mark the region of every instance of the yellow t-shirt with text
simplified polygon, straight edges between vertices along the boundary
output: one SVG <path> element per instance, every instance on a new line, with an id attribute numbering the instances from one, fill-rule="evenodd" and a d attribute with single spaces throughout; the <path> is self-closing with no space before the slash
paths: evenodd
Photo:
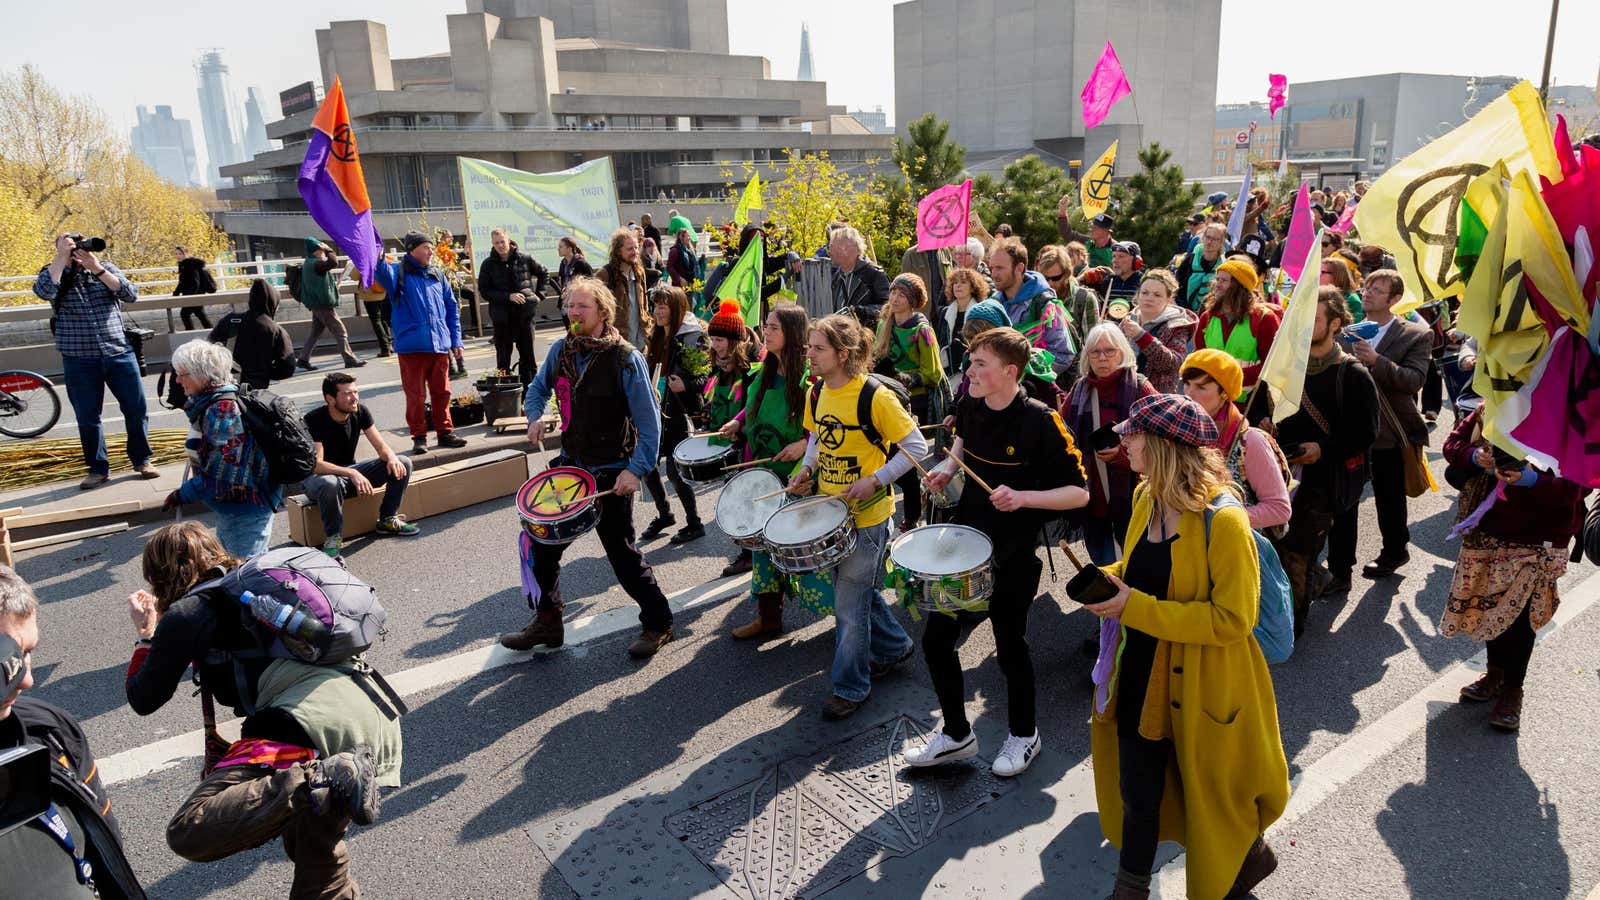
<path id="1" fill-rule="evenodd" d="M 813 414 L 808 393 L 804 427 L 819 438 L 816 477 L 819 493 L 826 495 L 841 495 L 856 481 L 875 472 L 887 462 L 887 457 L 867 440 L 857 421 L 859 396 L 867 377 L 861 374 L 838 390 L 823 386 Z M 871 411 L 872 423 L 885 444 L 892 444 L 906 438 L 918 425 L 890 390 L 880 385 L 873 397 Z M 855 526 L 865 528 L 884 522 L 894 514 L 893 492 L 886 486 L 855 507 Z"/>

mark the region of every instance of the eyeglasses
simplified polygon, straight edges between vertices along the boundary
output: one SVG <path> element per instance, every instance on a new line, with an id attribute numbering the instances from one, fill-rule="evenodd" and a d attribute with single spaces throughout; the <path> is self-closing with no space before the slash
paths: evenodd
<path id="1" fill-rule="evenodd" d="M 1105 357 L 1120 356 L 1122 352 L 1119 348 L 1113 347 L 1101 347 L 1088 350 L 1088 355 L 1092 357 Z"/>
<path id="2" fill-rule="evenodd" d="M 1068 277 L 1066 273 L 1061 271 L 1053 273 L 1040 272 L 1047 281 L 1054 282 L 1061 281 Z"/>

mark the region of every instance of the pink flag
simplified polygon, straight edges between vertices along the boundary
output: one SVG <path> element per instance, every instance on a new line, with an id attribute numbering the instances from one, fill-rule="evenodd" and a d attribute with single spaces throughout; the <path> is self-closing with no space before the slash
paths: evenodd
<path id="1" fill-rule="evenodd" d="M 1282 267 L 1291 279 L 1298 283 L 1303 273 L 1304 266 L 1313 242 L 1316 238 L 1317 223 L 1313 221 L 1313 216 L 1309 206 L 1309 183 L 1302 183 L 1297 195 L 1282 256 Z"/>
<path id="2" fill-rule="evenodd" d="M 1353 225 L 1353 219 L 1357 208 L 1357 204 L 1349 203 L 1330 230 L 1343 234 L 1347 234 Z"/>
<path id="3" fill-rule="evenodd" d="M 1279 74 L 1269 74 L 1269 88 L 1267 93 L 1269 98 L 1269 119 L 1274 119 L 1277 111 L 1286 105 L 1287 80 L 1285 75 Z"/>
<path id="4" fill-rule="evenodd" d="M 1117 101 L 1131 92 L 1131 87 L 1110 41 L 1106 42 L 1105 47 L 1081 93 L 1083 113 L 1086 129 L 1092 129 L 1102 123 Z"/>
<path id="5" fill-rule="evenodd" d="M 968 239 L 968 222 L 973 181 L 969 179 L 958 185 L 946 185 L 932 191 L 917 204 L 917 249 L 922 252 L 965 244 Z"/>

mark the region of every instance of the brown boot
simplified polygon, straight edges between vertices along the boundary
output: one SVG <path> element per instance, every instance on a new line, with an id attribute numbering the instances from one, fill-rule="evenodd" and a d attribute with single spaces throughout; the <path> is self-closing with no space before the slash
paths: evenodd
<path id="1" fill-rule="evenodd" d="M 1460 701 L 1478 703 L 1493 700 L 1501 694 L 1503 687 L 1503 671 L 1496 667 L 1489 667 L 1484 674 L 1474 682 L 1460 690 Z"/>
<path id="2" fill-rule="evenodd" d="M 777 593 L 758 594 L 758 617 L 751 622 L 732 630 L 731 637 L 742 640 L 776 635 L 783 631 L 781 615 L 782 605 L 782 595 Z"/>
<path id="3" fill-rule="evenodd" d="M 1275 871 L 1278 861 L 1274 852 L 1262 837 L 1258 836 L 1247 853 L 1232 889 L 1225 897 L 1230 898 L 1241 898 L 1249 894 L 1253 888 Z"/>
<path id="4" fill-rule="evenodd" d="M 552 648 L 560 648 L 564 641 L 564 631 L 560 608 L 552 610 L 539 610 L 531 622 L 521 631 L 504 634 L 499 638 L 500 644 L 507 649 L 519 652 L 525 652 L 542 645 Z"/>
<path id="5" fill-rule="evenodd" d="M 1508 732 L 1517 732 L 1520 726 L 1520 714 L 1523 697 L 1523 688 L 1503 688 L 1494 705 L 1489 721 L 1491 727 Z"/>

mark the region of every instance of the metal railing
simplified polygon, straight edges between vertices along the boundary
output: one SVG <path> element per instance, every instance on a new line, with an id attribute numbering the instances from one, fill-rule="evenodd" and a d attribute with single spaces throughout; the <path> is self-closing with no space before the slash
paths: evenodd
<path id="1" fill-rule="evenodd" d="M 299 264 L 299 257 L 272 260 L 268 259 L 238 262 L 206 263 L 217 279 L 266 277 L 275 284 L 282 284 L 282 267 L 287 264 Z M 140 289 L 177 286 L 177 266 L 170 266 L 127 269 L 119 269 L 123 275 L 128 277 Z M 0 290 L 0 299 L 21 296 L 33 296 L 31 284 L 39 275 L 35 273 L 20 275 L 0 275 L 0 286 L 6 283 L 25 282 L 29 285 L 21 289 Z M 169 274 L 175 277 L 168 279 L 141 279 L 133 276 Z M 47 306 L 42 301 L 38 304 L 20 304 Z M 343 262 L 347 257 L 339 257 Z"/>

